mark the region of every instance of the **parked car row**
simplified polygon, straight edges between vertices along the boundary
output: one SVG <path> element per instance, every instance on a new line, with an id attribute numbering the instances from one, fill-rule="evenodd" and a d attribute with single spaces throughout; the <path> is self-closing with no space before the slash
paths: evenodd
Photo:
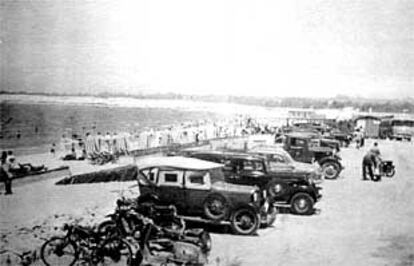
<path id="1" fill-rule="evenodd" d="M 336 153 L 340 149 L 335 140 L 324 140 L 305 133 L 291 133 L 285 135 L 280 143 L 269 145 L 260 144 L 240 150 L 210 150 L 186 149 L 164 157 L 151 158 L 141 161 L 139 166 L 138 177 L 140 201 L 162 205 L 174 205 L 177 209 L 178 214 L 185 219 L 216 224 L 229 224 L 235 234 L 249 235 L 254 234 L 259 228 L 272 225 L 276 218 L 278 208 L 288 208 L 292 213 L 300 215 L 309 215 L 315 212 L 315 205 L 322 199 L 321 184 L 325 178 L 330 179 L 336 178 L 343 169 L 340 156 Z"/>

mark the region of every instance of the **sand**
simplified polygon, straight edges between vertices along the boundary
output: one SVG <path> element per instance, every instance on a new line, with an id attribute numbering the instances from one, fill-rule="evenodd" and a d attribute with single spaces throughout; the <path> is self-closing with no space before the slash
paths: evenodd
<path id="1" fill-rule="evenodd" d="M 414 185 L 412 159 L 414 144 L 403 142 L 379 141 L 383 156 L 394 160 L 397 167 L 397 173 L 394 178 L 385 178 L 379 183 L 361 181 L 361 159 L 365 151 L 351 147 L 342 149 L 343 162 L 346 168 L 338 180 L 323 182 L 323 200 L 316 205 L 320 214 L 309 216 L 298 216 L 290 214 L 279 214 L 274 227 L 260 230 L 258 236 L 238 236 L 216 232 L 212 233 L 213 247 L 210 257 L 210 265 L 414 265 Z M 48 236 L 61 233 L 58 228 L 64 223 L 75 221 L 85 224 L 90 224 L 102 220 L 105 215 L 113 210 L 116 198 L 123 194 L 132 196 L 137 194 L 137 188 L 128 188 L 136 182 L 88 184 L 55 187 L 54 183 L 60 178 L 56 178 L 15 187 L 15 195 L 7 197 L 0 194 L 0 207 L 1 211 L 0 224 L 0 249 L 9 248 L 19 251 L 37 249 Z M 95 168 L 84 163 L 76 163 L 70 167 L 75 172 Z M 124 159 L 123 163 L 128 163 L 128 159 Z M 368 146 L 373 142 L 367 141 Z"/>

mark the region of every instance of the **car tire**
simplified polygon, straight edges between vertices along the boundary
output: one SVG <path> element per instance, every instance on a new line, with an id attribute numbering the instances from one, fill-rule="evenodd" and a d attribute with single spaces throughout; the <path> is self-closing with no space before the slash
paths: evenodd
<path id="1" fill-rule="evenodd" d="M 294 214 L 303 215 L 309 215 L 313 213 L 314 211 L 314 200 L 310 195 L 306 193 L 301 192 L 294 195 L 291 200 L 291 210 Z"/>
<path id="2" fill-rule="evenodd" d="M 269 227 L 273 225 L 276 220 L 277 214 L 278 212 L 276 207 L 274 206 L 270 206 L 265 216 L 263 220 L 262 218 L 261 227 L 264 228 Z"/>
<path id="3" fill-rule="evenodd" d="M 326 180 L 327 179 L 331 179 L 329 180 L 335 179 L 339 176 L 341 169 L 340 170 L 340 166 L 337 162 L 331 161 L 329 161 L 322 164 L 322 172 Z"/>
<path id="4" fill-rule="evenodd" d="M 206 217 L 208 219 L 216 221 L 226 219 L 224 218 L 228 217 L 229 212 L 229 208 L 228 204 L 226 200 L 223 196 L 215 194 L 214 194 L 207 197 L 203 204 L 204 214 Z"/>
<path id="5" fill-rule="evenodd" d="M 286 189 L 287 189 L 285 184 L 276 182 L 271 182 L 267 185 L 267 189 L 266 189 L 272 200 L 273 200 L 281 195 L 285 193 Z"/>
<path id="6" fill-rule="evenodd" d="M 232 215 L 231 218 L 231 226 L 233 233 L 241 235 L 250 235 L 255 234 L 260 225 L 260 215 L 251 208 L 246 207 L 244 208 L 240 208 L 235 210 Z"/>

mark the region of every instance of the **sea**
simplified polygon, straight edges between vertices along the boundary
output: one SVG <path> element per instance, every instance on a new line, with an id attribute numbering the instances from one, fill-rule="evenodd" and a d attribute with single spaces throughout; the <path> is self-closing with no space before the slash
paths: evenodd
<path id="1" fill-rule="evenodd" d="M 237 116 L 241 117 L 259 119 L 276 126 L 286 124 L 286 119 L 294 109 L 290 108 L 268 107 L 227 103 L 207 102 L 188 100 L 152 99 L 143 99 L 128 97 L 69 96 L 30 95 L 26 94 L 0 94 L 0 151 L 7 150 L 13 150 L 17 155 L 22 154 L 44 153 L 49 151 L 54 143 L 58 144 L 63 134 L 70 136 L 74 135 L 83 136 L 88 132 L 115 133 L 129 132 L 133 134 L 152 129 L 156 130 L 162 128 L 206 121 L 210 122 L 231 119 Z M 345 112 L 341 110 L 314 110 L 295 108 L 301 112 L 317 112 L 326 117 L 337 117 Z"/>
<path id="2" fill-rule="evenodd" d="M 42 101 L 28 97 L 24 97 L 17 100 L 3 99 L 0 103 L 0 150 L 13 150 L 17 155 L 22 154 L 44 153 L 49 151 L 53 143 L 58 143 L 63 135 L 70 136 L 74 135 L 83 136 L 88 132 L 117 133 L 125 132 L 134 133 L 152 129 L 157 129 L 170 126 L 179 126 L 188 123 L 195 123 L 199 121 L 215 121 L 229 116 L 224 114 L 206 110 L 196 110 L 160 104 L 140 107 L 136 105 L 108 104 L 92 101 L 71 101 L 74 99 L 62 100 L 48 98 Z"/>

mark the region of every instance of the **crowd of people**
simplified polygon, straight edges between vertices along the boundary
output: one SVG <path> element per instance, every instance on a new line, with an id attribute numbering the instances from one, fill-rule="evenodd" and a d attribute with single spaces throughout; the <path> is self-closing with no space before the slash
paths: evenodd
<path id="1" fill-rule="evenodd" d="M 242 137 L 254 134 L 272 134 L 277 135 L 280 131 L 278 127 L 271 127 L 263 121 L 254 120 L 248 117 L 236 117 L 236 118 L 219 121 L 200 121 L 172 126 L 168 126 L 158 129 L 149 129 L 138 132 L 128 133 L 129 132 L 115 133 L 87 132 L 84 137 L 74 134 L 70 138 L 64 133 L 58 146 L 54 142 L 50 150 L 53 155 L 58 157 L 63 160 L 88 160 L 93 163 L 103 164 L 109 162 L 115 162 L 120 155 L 127 155 L 136 151 L 165 147 L 176 145 L 197 144 L 207 140 L 226 138 Z M 11 180 L 18 175 L 23 175 L 33 171 L 44 170 L 44 166 L 33 166 L 30 164 L 21 164 L 17 162 L 12 151 L 3 151 L 1 158 L 1 180 L 5 185 L 6 194 L 11 194 Z M 364 156 L 362 162 L 362 180 L 371 180 L 378 170 L 378 166 L 381 161 L 380 153 L 377 142 L 372 146 Z M 354 136 L 354 140 L 358 149 L 364 146 L 364 138 L 363 130 L 357 129 Z"/>
<path id="2" fill-rule="evenodd" d="M 70 138 L 63 134 L 58 150 L 56 144 L 52 144 L 51 153 L 55 154 L 58 153 L 60 158 L 64 160 L 83 160 L 88 159 L 94 162 L 99 161 L 99 163 L 113 161 L 121 155 L 125 155 L 135 151 L 146 150 L 176 145 L 195 144 L 201 143 L 206 140 L 234 137 L 240 137 L 259 132 L 264 133 L 268 133 L 270 128 L 266 125 L 262 125 L 250 118 L 235 117 L 236 118 L 219 121 L 200 121 L 172 126 L 166 126 L 159 129 L 149 129 L 138 132 L 128 133 L 129 132 L 117 133 L 86 132 L 84 138 L 74 135 Z"/>

